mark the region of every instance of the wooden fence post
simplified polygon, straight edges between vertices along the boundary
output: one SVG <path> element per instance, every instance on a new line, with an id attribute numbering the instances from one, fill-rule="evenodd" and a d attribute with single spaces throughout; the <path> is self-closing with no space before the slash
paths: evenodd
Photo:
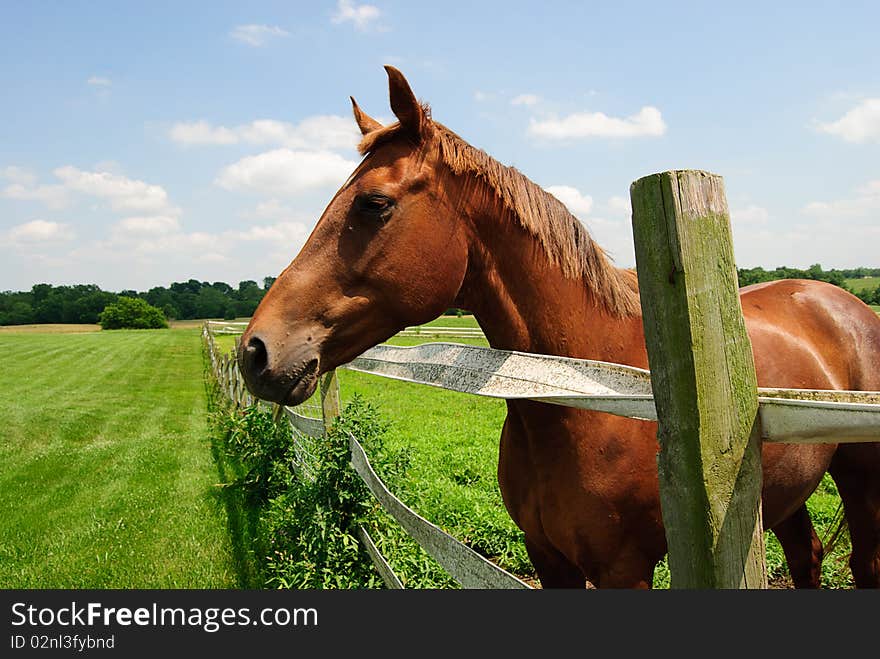
<path id="1" fill-rule="evenodd" d="M 340 415 L 340 400 L 338 376 L 335 369 L 322 376 L 320 380 L 320 391 L 323 421 L 326 435 L 335 420 Z"/>
<path id="2" fill-rule="evenodd" d="M 722 178 L 702 171 L 670 171 L 639 179 L 631 185 L 632 217 L 644 327 L 655 403 L 658 415 L 660 497 L 668 546 L 672 588 L 767 588 L 761 513 L 761 447 L 755 367 L 739 299 L 728 208 Z"/>

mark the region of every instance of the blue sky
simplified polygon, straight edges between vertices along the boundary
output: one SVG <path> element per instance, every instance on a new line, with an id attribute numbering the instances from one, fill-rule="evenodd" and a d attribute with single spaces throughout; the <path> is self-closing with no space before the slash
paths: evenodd
<path id="1" fill-rule="evenodd" d="M 634 266 L 628 200 L 629 183 L 643 175 L 672 168 L 702 168 L 724 175 L 731 210 L 738 266 L 880 266 L 880 47 L 877 40 L 878 3 L 727 3 L 399 2 L 325 2 L 226 3 L 0 2 L 0 290 L 23 290 L 35 283 L 96 283 L 108 290 L 145 289 L 191 278 L 232 283 L 277 274 L 295 256 L 326 204 L 358 160 L 348 95 L 379 120 L 390 120 L 384 63 L 401 68 L 419 97 L 431 103 L 435 118 L 501 161 L 515 166 L 567 203 L 621 266 Z"/>

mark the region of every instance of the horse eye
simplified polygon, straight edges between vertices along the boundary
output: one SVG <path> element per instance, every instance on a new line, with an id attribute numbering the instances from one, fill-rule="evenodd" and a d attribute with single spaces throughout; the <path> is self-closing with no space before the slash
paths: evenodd
<path id="1" fill-rule="evenodd" d="M 375 194 L 367 194 L 358 198 L 357 205 L 359 210 L 370 215 L 375 215 L 384 221 L 390 213 L 391 208 L 394 202 L 389 198 L 383 195 Z"/>

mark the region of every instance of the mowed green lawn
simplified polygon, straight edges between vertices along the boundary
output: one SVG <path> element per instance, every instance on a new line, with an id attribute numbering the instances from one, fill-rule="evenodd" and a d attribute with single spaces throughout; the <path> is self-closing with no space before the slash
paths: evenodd
<path id="1" fill-rule="evenodd" d="M 864 277 L 862 278 L 846 279 L 845 282 L 852 290 L 857 292 L 865 290 L 873 290 L 880 286 L 880 277 Z"/>
<path id="2" fill-rule="evenodd" d="M 207 424 L 205 390 L 198 330 L 156 330 L 53 334 L 3 332 L 0 341 L 4 359 L 0 389 L 0 417 L 3 427 L 0 453 L 0 588 L 227 588 L 239 586 L 228 535 L 225 509 L 214 485 L 218 481 Z"/>
<path id="3" fill-rule="evenodd" d="M 346 403 L 356 394 L 375 404 L 390 427 L 386 440 L 389 447 L 405 455 L 406 468 L 401 479 L 387 482 L 396 494 L 419 513 L 514 573 L 527 578 L 534 578 L 534 571 L 527 557 L 520 532 L 515 526 L 504 508 L 497 482 L 498 442 L 506 411 L 503 401 L 474 396 L 391 380 L 341 369 L 339 373 L 342 403 Z M 807 504 L 820 538 L 829 533 L 840 500 L 833 482 L 827 475 Z M 850 549 L 848 537 L 845 533 L 843 540 L 823 564 L 823 586 L 831 588 L 850 588 L 852 583 L 846 560 Z M 790 587 L 781 546 L 770 531 L 765 534 L 768 567 L 773 587 Z M 431 341 L 488 345 L 483 339 L 398 337 L 387 342 L 396 345 L 415 345 Z M 429 324 L 450 327 L 478 327 L 472 316 L 462 318 L 442 317 Z M 406 582 L 418 584 L 420 565 L 391 565 Z M 669 573 L 664 561 L 655 573 L 654 587 L 669 587 Z M 235 337 L 225 335 L 216 337 L 221 350 L 231 349 Z"/>

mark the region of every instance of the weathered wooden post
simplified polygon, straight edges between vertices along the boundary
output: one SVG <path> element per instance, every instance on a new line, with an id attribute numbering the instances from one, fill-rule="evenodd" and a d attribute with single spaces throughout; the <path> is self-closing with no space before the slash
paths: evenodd
<path id="1" fill-rule="evenodd" d="M 658 415 L 660 497 L 668 546 L 672 588 L 767 588 L 761 513 L 761 448 L 755 367 L 739 299 L 728 208 L 721 177 L 706 172 L 685 170 L 652 175 L 637 180 L 631 187 L 636 260 L 653 393 Z"/>
<path id="2" fill-rule="evenodd" d="M 320 391 L 323 421 L 325 434 L 327 433 L 335 420 L 340 414 L 340 404 L 339 383 L 336 369 L 322 376 L 320 380 Z"/>

